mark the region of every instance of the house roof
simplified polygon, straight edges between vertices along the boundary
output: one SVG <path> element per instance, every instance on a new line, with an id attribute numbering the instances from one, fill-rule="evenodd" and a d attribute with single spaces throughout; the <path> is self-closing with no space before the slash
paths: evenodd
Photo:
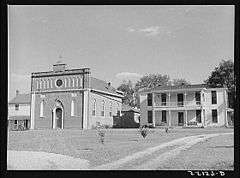
<path id="1" fill-rule="evenodd" d="M 107 81 L 102 80 L 92 77 L 91 78 L 91 89 L 93 89 L 101 91 L 106 92 L 117 95 L 120 95 L 118 91 L 117 93 L 117 90 L 106 82 Z"/>
<path id="2" fill-rule="evenodd" d="M 185 85 L 169 86 L 158 86 L 151 89 L 147 88 L 144 88 L 139 91 L 140 92 L 150 92 L 156 90 L 174 90 L 189 89 L 198 89 L 207 88 L 211 88 L 205 84 L 194 84 L 192 85 Z M 220 88 L 222 87 L 217 87 Z"/>
<path id="3" fill-rule="evenodd" d="M 30 116 L 10 116 L 9 115 L 8 120 L 30 120 Z"/>
<path id="4" fill-rule="evenodd" d="M 19 94 L 13 98 L 13 99 L 9 101 L 9 104 L 30 104 L 31 102 L 31 94 L 30 93 L 28 94 Z"/>
<path id="5" fill-rule="evenodd" d="M 128 105 L 123 104 L 122 107 L 122 111 L 124 112 L 129 111 L 133 111 L 139 113 L 140 113 L 140 110 L 136 108 L 134 108 Z"/>

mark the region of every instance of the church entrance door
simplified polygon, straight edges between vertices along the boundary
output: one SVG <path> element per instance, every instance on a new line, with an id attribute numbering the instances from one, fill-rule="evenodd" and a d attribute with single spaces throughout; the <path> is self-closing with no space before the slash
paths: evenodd
<path id="1" fill-rule="evenodd" d="M 60 128 L 61 130 L 62 126 L 62 109 L 61 108 L 57 108 L 56 111 L 56 128 Z"/>

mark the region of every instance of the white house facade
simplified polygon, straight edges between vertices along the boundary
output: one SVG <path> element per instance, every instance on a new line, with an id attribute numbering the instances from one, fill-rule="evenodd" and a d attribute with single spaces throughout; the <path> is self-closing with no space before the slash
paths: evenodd
<path id="1" fill-rule="evenodd" d="M 216 126 L 228 126 L 230 121 L 230 113 L 232 110 L 228 107 L 228 103 L 227 88 L 209 88 L 203 84 L 193 85 L 169 86 L 160 86 L 153 89 L 144 89 L 140 91 L 140 105 L 141 115 L 140 124 L 143 125 L 162 126 L 160 125 L 177 126 L 188 126 L 193 125 L 201 127 Z"/>

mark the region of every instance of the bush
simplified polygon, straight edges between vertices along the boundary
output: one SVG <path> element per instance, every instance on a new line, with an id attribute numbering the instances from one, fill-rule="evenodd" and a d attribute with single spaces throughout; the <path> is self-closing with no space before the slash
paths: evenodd
<path id="1" fill-rule="evenodd" d="M 139 130 L 143 138 L 145 138 L 147 136 L 148 132 L 147 126 L 141 126 L 140 125 Z"/>

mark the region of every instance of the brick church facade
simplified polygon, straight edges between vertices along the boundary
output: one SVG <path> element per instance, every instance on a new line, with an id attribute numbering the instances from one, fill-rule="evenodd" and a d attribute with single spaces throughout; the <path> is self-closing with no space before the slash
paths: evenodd
<path id="1" fill-rule="evenodd" d="M 104 125 L 113 126 L 113 116 L 121 114 L 121 109 L 123 93 L 112 87 L 110 83 L 95 78 L 91 76 L 90 68 L 74 69 L 67 69 L 66 64 L 58 63 L 53 66 L 53 70 L 46 72 L 36 72 L 31 74 L 31 107 L 30 111 L 31 125 L 31 129 L 90 129 L 98 125 Z"/>

